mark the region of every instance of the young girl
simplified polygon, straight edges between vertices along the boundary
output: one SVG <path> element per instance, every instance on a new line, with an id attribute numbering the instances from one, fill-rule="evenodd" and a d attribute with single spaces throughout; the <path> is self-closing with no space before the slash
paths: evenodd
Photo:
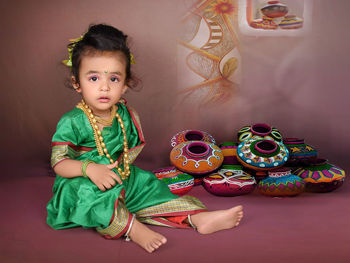
<path id="1" fill-rule="evenodd" d="M 165 237 L 149 229 L 144 223 L 179 228 L 195 228 L 199 233 L 207 234 L 237 226 L 243 216 L 242 205 L 225 210 L 208 212 L 205 207 L 198 199 L 188 196 L 179 197 L 171 193 L 166 184 L 159 180 L 150 172 L 142 170 L 131 164 L 142 149 L 145 143 L 138 116 L 132 108 L 127 106 L 121 97 L 132 84 L 130 67 L 133 61 L 127 43 L 127 36 L 115 28 L 107 25 L 92 25 L 84 36 L 72 42 L 68 47 L 70 58 L 66 63 L 71 69 L 72 86 L 83 98 L 73 110 L 63 115 L 57 126 L 57 130 L 52 139 L 52 167 L 57 175 L 53 188 L 54 195 L 47 205 L 47 223 L 56 230 L 80 226 L 87 228 L 93 227 L 106 238 L 113 239 L 124 236 L 133 241 L 149 252 L 153 252 L 167 241 Z"/>

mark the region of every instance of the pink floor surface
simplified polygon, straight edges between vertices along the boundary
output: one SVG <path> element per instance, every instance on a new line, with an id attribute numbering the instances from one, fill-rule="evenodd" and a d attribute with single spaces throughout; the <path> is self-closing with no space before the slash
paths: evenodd
<path id="1" fill-rule="evenodd" d="M 15 168 L 1 168 L 0 189 L 1 206 L 0 219 L 0 262 L 12 263 L 23 262 L 49 263 L 62 262 L 129 262 L 168 262 L 232 262 L 239 263 L 252 262 L 285 263 L 293 262 L 304 263 L 350 263 L 350 181 L 348 177 L 342 187 L 331 193 L 319 194 L 305 193 L 299 196 L 290 198 L 274 198 L 262 196 L 256 191 L 248 195 L 235 197 L 217 197 L 210 194 L 200 186 L 195 187 L 189 194 L 200 198 L 210 210 L 223 209 L 240 204 L 244 206 L 244 218 L 239 227 L 209 235 L 201 235 L 191 230 L 171 229 L 153 226 L 150 227 L 168 237 L 168 243 L 154 253 L 149 254 L 135 244 L 121 240 L 106 240 L 94 231 L 80 228 L 64 230 L 53 230 L 46 223 L 46 204 L 50 198 L 54 178 L 47 176 L 47 167 L 31 167 Z"/>

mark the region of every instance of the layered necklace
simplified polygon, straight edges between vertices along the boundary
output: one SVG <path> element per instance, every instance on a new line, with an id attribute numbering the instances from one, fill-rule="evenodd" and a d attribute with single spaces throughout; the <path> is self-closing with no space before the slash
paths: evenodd
<path id="1" fill-rule="evenodd" d="M 83 110 L 88 119 L 93 130 L 95 142 L 99 155 L 106 155 L 112 165 L 114 161 L 108 152 L 101 133 L 97 124 L 98 123 L 109 126 L 113 124 L 114 117 L 116 117 L 120 125 L 123 135 L 123 146 L 124 150 L 123 155 L 123 161 L 124 171 L 118 166 L 117 168 L 118 172 L 123 180 L 127 178 L 130 174 L 130 171 L 128 153 L 129 149 L 128 148 L 127 138 L 125 129 L 124 124 L 120 116 L 116 111 L 116 107 L 114 104 L 111 111 L 111 116 L 109 120 L 105 120 L 101 118 L 94 115 L 88 105 L 83 100 L 76 106 L 82 110 Z"/>
<path id="2" fill-rule="evenodd" d="M 116 107 L 114 104 L 111 111 L 110 118 L 107 120 L 106 120 L 98 116 L 95 116 L 96 121 L 101 124 L 105 126 L 111 126 L 113 123 L 114 118 L 117 117 L 112 113 L 115 112 L 116 112 Z"/>

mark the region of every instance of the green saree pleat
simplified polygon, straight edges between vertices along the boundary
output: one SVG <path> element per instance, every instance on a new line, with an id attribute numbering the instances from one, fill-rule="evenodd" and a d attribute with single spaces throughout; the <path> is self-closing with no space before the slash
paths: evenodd
<path id="1" fill-rule="evenodd" d="M 87 228 L 93 227 L 104 228 L 110 224 L 115 208 L 116 203 L 124 188 L 125 192 L 125 205 L 131 213 L 178 198 L 179 197 L 171 193 L 166 184 L 159 180 L 150 172 L 145 171 L 133 165 L 130 165 L 131 175 L 124 181 L 122 186 L 118 184 L 113 188 L 103 192 L 87 178 L 82 177 L 66 178 L 56 175 L 53 191 L 53 196 L 47 206 L 47 224 L 56 229 L 62 229 L 80 226 Z M 52 139 L 52 166 L 67 158 L 84 161 L 88 159 L 101 164 L 109 164 L 108 158 L 103 155 L 99 155 L 95 143 L 92 128 L 87 118 L 81 109 L 75 108 L 63 116 L 57 126 L 57 130 Z M 129 109 L 124 105 L 118 104 L 118 111 L 124 123 L 132 161 L 141 150 L 144 144 L 143 136 L 136 113 Z M 105 127 L 102 132 L 105 144 L 113 160 L 117 160 L 123 151 L 123 136 L 118 122 L 114 120 L 112 127 Z"/>

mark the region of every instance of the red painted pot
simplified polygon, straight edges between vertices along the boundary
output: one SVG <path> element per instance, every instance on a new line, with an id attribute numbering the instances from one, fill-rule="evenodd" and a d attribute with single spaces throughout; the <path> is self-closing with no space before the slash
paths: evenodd
<path id="1" fill-rule="evenodd" d="M 238 165 L 223 165 L 222 169 L 203 178 L 203 187 L 209 192 L 215 195 L 220 196 L 235 196 L 240 195 L 247 194 L 253 191 L 256 183 L 255 179 L 245 172 L 243 171 L 242 166 Z"/>

